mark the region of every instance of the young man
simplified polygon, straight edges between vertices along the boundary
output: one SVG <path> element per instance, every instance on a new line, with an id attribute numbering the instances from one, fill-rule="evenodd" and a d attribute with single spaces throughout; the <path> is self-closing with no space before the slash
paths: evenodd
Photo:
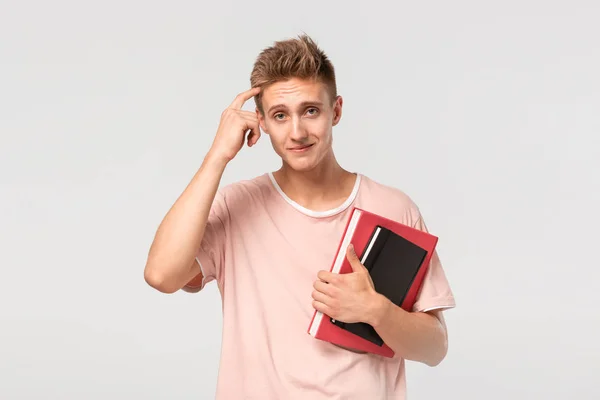
<path id="1" fill-rule="evenodd" d="M 433 257 L 424 283 L 412 312 L 402 310 L 374 291 L 369 275 L 357 258 L 352 248 L 346 250 L 355 272 L 337 275 L 328 272 L 352 206 L 357 206 L 423 230 L 427 228 L 417 206 L 401 191 L 381 184 L 359 173 L 350 172 L 338 165 L 332 146 L 332 128 L 341 120 L 343 99 L 337 94 L 334 70 L 328 58 L 309 37 L 277 42 L 258 56 L 251 77 L 251 89 L 240 94 L 223 113 L 214 141 L 198 171 L 161 223 L 149 253 L 144 275 L 148 284 L 164 293 L 200 291 L 209 281 L 216 281 L 223 300 L 222 354 L 217 391 L 217 399 L 405 399 L 405 359 L 414 360 L 435 367 L 447 353 L 447 333 L 441 310 L 456 306 L 437 254 Z M 349 351 L 309 336 L 307 330 L 315 308 L 340 321 L 370 323 L 397 355 L 392 359 Z M 283 161 L 280 170 L 218 188 L 224 169 L 246 143 L 251 147 L 261 138 L 261 129 L 270 139 L 273 148 Z M 255 113 L 242 110 L 243 104 L 254 96 L 257 105 Z"/>

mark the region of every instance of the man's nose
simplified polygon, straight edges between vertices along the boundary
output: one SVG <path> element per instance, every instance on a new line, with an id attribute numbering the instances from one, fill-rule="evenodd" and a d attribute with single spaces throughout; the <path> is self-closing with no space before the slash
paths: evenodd
<path id="1" fill-rule="evenodd" d="M 298 119 L 294 119 L 292 122 L 290 137 L 295 141 L 303 141 L 308 137 L 307 132 L 301 121 Z"/>

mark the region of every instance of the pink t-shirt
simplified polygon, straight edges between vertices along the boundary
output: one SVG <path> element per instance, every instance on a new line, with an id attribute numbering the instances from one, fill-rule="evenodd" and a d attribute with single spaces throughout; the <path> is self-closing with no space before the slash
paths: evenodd
<path id="1" fill-rule="evenodd" d="M 329 270 L 353 205 L 421 229 L 426 229 L 417 207 L 406 194 L 359 174 L 351 194 L 343 204 L 329 211 L 317 212 L 306 209 L 286 196 L 269 172 L 256 178 L 227 185 L 219 190 L 213 205 L 201 247 L 196 256 L 204 276 L 202 286 L 213 280 L 218 284 L 223 303 L 222 349 L 216 396 L 218 400 L 247 399 L 267 400 L 374 399 L 389 399 L 400 400 L 405 398 L 405 361 L 399 357 L 389 358 L 351 352 L 312 337 L 307 332 L 313 313 L 311 292 L 319 270 Z M 437 255 L 435 254 L 413 311 L 455 307 L 454 298 Z"/>

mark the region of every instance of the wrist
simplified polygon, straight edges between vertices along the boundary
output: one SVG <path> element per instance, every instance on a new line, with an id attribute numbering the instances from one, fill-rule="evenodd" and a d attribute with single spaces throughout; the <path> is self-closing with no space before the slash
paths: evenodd
<path id="1" fill-rule="evenodd" d="M 225 156 L 220 154 L 214 150 L 211 149 L 207 154 L 205 157 L 204 162 L 206 164 L 224 169 L 229 162 L 230 160 L 229 158 Z"/>
<path id="2" fill-rule="evenodd" d="M 392 311 L 393 305 L 388 298 L 384 296 L 379 293 L 374 293 L 371 302 L 371 306 L 365 322 L 377 329 L 382 323 L 384 321 L 389 318 L 389 316 Z"/>

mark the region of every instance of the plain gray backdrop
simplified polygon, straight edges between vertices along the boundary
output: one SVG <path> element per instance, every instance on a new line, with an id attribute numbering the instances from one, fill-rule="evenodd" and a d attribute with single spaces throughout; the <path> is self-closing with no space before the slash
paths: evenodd
<path id="1" fill-rule="evenodd" d="M 597 252 L 600 193 L 600 50 L 600 4 L 593 1 L 276 2 L 268 1 L 77 2 L 5 1 L 0 7 L 0 267 L 0 399 L 213 399 L 220 353 L 221 308 L 218 290 L 213 282 L 202 293 L 163 295 L 145 284 L 142 271 L 157 225 L 200 165 L 216 131 L 220 114 L 237 93 L 247 89 L 254 57 L 274 41 L 307 32 L 323 47 L 336 66 L 340 94 L 345 98 L 343 119 L 334 130 L 334 147 L 342 166 L 404 190 L 420 207 L 431 231 L 440 237 L 439 251 L 458 306 L 447 313 L 450 349 L 446 360 L 436 368 L 407 362 L 408 393 L 410 399 L 599 399 L 600 389 L 596 383 L 600 359 L 599 264 Z M 280 166 L 265 134 L 254 149 L 245 148 L 227 168 L 222 184 L 253 177 Z"/>

